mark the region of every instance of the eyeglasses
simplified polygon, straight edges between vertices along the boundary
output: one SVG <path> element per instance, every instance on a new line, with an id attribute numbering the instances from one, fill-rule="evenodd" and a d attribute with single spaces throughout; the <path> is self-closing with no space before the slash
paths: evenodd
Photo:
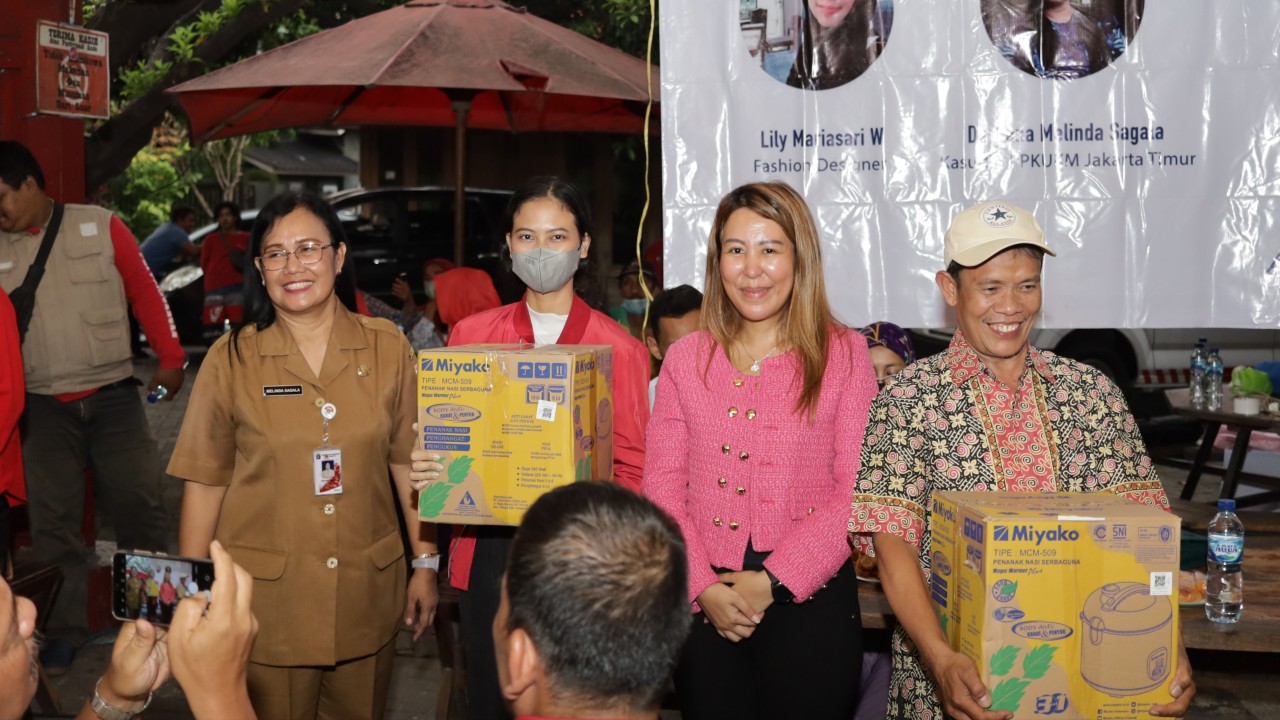
<path id="1" fill-rule="evenodd" d="M 332 247 L 332 245 L 321 245 L 317 243 L 307 243 L 293 251 L 273 250 L 263 254 L 258 259 L 260 269 L 268 271 L 274 271 L 283 269 L 287 266 L 290 255 L 296 256 L 299 262 L 304 265 L 313 265 L 321 260 L 324 249 Z"/>

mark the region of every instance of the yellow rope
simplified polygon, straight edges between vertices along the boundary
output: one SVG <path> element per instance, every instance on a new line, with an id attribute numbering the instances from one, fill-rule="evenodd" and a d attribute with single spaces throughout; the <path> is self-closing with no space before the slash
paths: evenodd
<path id="1" fill-rule="evenodd" d="M 643 129 L 644 169 L 643 182 L 645 199 L 641 212 L 637 230 L 635 247 L 638 280 L 647 301 L 652 302 L 654 295 L 649 288 L 644 276 L 644 266 L 642 254 L 642 245 L 645 223 L 650 205 L 651 197 L 648 174 L 650 169 L 650 151 L 649 134 L 651 111 L 653 100 L 652 70 L 652 56 L 656 22 L 656 13 L 655 0 L 649 0 L 650 24 L 646 49 L 646 70 L 647 100 L 645 108 Z M 649 308 L 646 306 L 642 328 L 648 328 Z"/>

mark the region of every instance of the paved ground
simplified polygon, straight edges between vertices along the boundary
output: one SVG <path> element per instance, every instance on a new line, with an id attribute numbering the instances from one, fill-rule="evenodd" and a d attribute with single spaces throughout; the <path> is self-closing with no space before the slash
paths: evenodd
<path id="1" fill-rule="evenodd" d="M 1190 717 L 1218 720 L 1274 720 L 1280 717 L 1280 694 L 1274 670 L 1276 655 L 1235 657 L 1221 653 L 1199 653 L 1192 656 L 1200 692 Z M 398 642 L 397 658 L 386 718 L 390 720 L 405 720 L 434 717 L 440 679 L 440 666 L 433 636 L 428 635 L 414 648 L 405 634 Z M 54 680 L 65 713 L 68 717 L 75 713 L 108 664 L 110 646 L 105 644 L 86 648 L 78 657 L 70 673 Z M 163 458 L 167 460 L 174 445 L 198 364 L 193 360 L 186 386 L 173 402 L 164 402 L 147 407 L 148 417 Z M 179 688 L 171 683 L 158 693 L 145 717 L 160 720 L 190 718 Z M 171 535 L 176 543 L 178 509 L 181 501 L 181 482 L 173 481 L 167 485 L 164 503 L 173 522 Z M 1174 496 L 1181 491 L 1185 473 L 1162 466 L 1160 470 L 1168 491 Z M 1195 500 L 1209 502 L 1220 490 L 1219 480 L 1207 477 L 1197 489 Z M 147 379 L 154 370 L 153 363 L 139 362 L 136 366 L 137 377 Z M 114 542 L 100 542 L 99 555 L 108 559 L 114 550 Z M 664 719 L 679 718 L 678 713 L 663 713 Z"/>

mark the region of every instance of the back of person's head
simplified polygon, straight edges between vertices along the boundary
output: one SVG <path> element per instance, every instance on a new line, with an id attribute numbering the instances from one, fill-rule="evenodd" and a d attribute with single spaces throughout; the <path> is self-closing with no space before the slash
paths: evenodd
<path id="1" fill-rule="evenodd" d="M 650 324 L 647 329 L 658 341 L 663 339 L 659 337 L 660 327 L 660 320 L 664 318 L 675 319 L 683 317 L 691 312 L 701 309 L 703 298 L 702 293 L 692 286 L 686 284 L 670 288 L 664 289 L 657 293 L 649 307 Z"/>
<path id="2" fill-rule="evenodd" d="M 685 544 L 675 523 L 648 500 L 609 482 L 578 482 L 543 494 L 527 512 L 512 544 L 505 583 L 507 632 L 525 631 L 540 655 L 549 684 L 547 694 L 582 707 L 625 708 L 635 713 L 657 709 L 691 622 L 686 582 L 687 574 Z"/>
<path id="3" fill-rule="evenodd" d="M 12 188 L 16 189 L 30 176 L 38 188 L 45 190 L 45 179 L 40 164 L 26 146 L 16 141 L 0 141 L 0 180 Z"/>
<path id="4" fill-rule="evenodd" d="M 169 215 L 170 222 L 178 223 L 191 216 L 195 216 L 196 212 L 191 206 L 180 205 L 173 205 Z"/>

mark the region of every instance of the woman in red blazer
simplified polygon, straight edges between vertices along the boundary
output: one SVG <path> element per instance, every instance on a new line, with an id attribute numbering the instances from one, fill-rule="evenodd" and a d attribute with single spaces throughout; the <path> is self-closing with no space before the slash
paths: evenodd
<path id="1" fill-rule="evenodd" d="M 529 180 L 516 190 L 508 206 L 507 242 L 513 271 L 527 285 L 523 300 L 468 317 L 451 328 L 449 346 L 483 343 L 574 344 L 610 345 L 613 349 L 614 481 L 638 493 L 643 471 L 648 404 L 649 359 L 647 349 L 614 319 L 589 307 L 575 292 L 575 276 L 585 268 L 591 241 L 589 208 L 576 187 L 557 177 L 540 177 Z M 460 590 L 462 638 L 468 657 L 468 697 L 471 717 L 486 720 L 510 717 L 499 690 L 491 628 L 498 607 L 500 584 L 514 528 L 466 526 L 451 547 L 449 574 L 451 584 Z M 412 479 L 423 484 L 437 479 L 442 468 L 435 453 L 415 451 Z"/>
<path id="2" fill-rule="evenodd" d="M 862 654 L 862 638 L 855 577 L 846 540 L 847 498 L 853 491 L 869 406 L 878 388 L 864 337 L 835 322 L 827 303 L 817 229 L 803 199 L 784 183 L 759 183 L 734 189 L 719 204 L 710 236 L 702 317 L 705 328 L 673 344 L 663 361 L 649 433 L 643 492 L 678 521 L 687 545 L 691 610 L 698 615 L 675 675 L 683 718 L 793 718 L 848 720 L 856 707 Z"/>

